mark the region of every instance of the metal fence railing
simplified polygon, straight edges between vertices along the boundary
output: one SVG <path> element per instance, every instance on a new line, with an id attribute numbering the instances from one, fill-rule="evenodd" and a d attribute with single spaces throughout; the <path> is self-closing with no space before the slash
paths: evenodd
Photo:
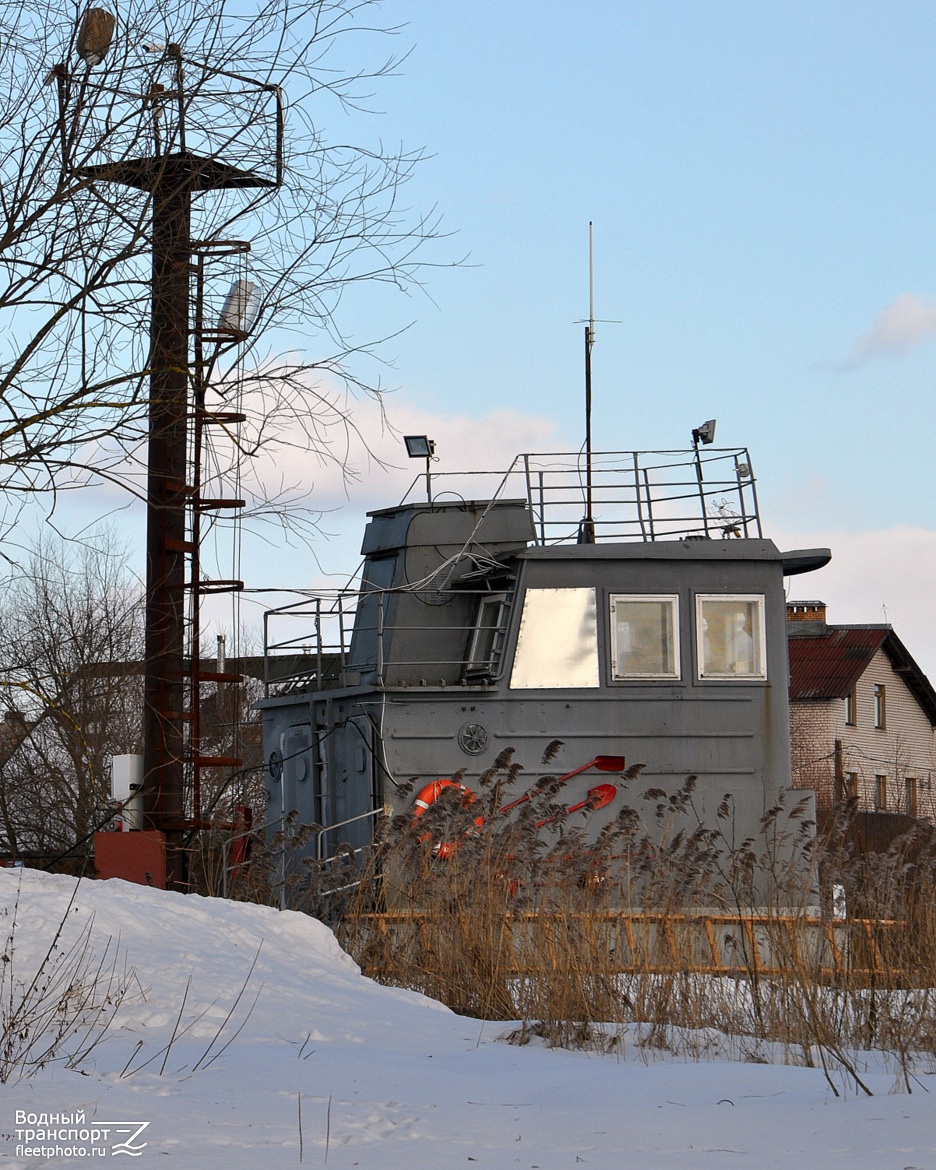
<path id="1" fill-rule="evenodd" d="M 517 457 L 507 472 L 434 473 L 429 490 L 435 507 L 474 501 L 481 507 L 480 526 L 487 511 L 503 501 L 522 501 L 530 511 L 536 545 L 557 545 L 578 540 L 586 510 L 595 543 L 720 538 L 757 538 L 762 536 L 752 464 L 746 448 L 719 449 L 704 447 L 686 451 L 600 453 L 592 456 L 590 469 L 584 468 L 581 453 L 525 454 Z M 386 610 L 382 593 L 351 589 L 324 591 L 263 615 L 266 695 L 325 689 L 351 684 L 355 671 L 365 665 L 383 679 L 381 656 Z M 378 660 L 358 665 L 351 660 L 351 637 L 362 599 L 368 597 L 367 621 Z M 425 592 L 428 603 L 435 604 L 449 585 L 445 573 L 409 592 Z M 420 475 L 402 501 L 416 502 L 414 489 L 426 490 L 426 475 Z M 452 667 L 454 663 L 434 661 L 425 665 Z"/>

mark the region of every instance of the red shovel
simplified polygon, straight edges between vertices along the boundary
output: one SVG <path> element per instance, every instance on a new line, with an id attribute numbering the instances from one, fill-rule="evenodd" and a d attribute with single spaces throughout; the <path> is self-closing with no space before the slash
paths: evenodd
<path id="1" fill-rule="evenodd" d="M 578 803 L 567 808 L 555 817 L 545 819 L 536 823 L 538 828 L 587 807 L 594 810 L 604 807 L 613 801 L 617 792 L 616 786 L 609 784 L 600 784 L 589 791 L 586 798 Z"/>
<path id="2" fill-rule="evenodd" d="M 626 765 L 625 757 L 619 756 L 598 755 L 591 761 L 559 778 L 556 783 L 561 784 L 575 776 L 594 767 L 596 770 L 608 772 L 623 772 Z M 497 812 L 504 813 L 531 799 L 539 790 L 535 789 L 501 807 Z M 613 786 L 603 785 L 598 788 L 608 788 Z M 581 804 L 575 808 L 582 808 Z M 613 799 L 613 795 L 608 799 Z"/>

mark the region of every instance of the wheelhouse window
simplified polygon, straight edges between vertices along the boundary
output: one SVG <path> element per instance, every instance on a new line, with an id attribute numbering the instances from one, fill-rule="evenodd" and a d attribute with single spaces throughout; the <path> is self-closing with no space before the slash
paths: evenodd
<path id="1" fill-rule="evenodd" d="M 610 597 L 611 616 L 612 678 L 616 680 L 637 679 L 673 679 L 679 677 L 678 600 L 675 595 L 627 595 L 615 594 Z"/>
<path id="2" fill-rule="evenodd" d="M 503 610 L 505 598 L 505 594 L 494 594 L 480 598 L 476 621 L 471 637 L 466 668 L 468 676 L 489 675 L 493 673 L 498 647 L 498 639 L 501 632 Z"/>
<path id="3" fill-rule="evenodd" d="M 590 688 L 599 686 L 597 635 L 597 611 L 596 592 L 594 588 L 531 588 L 525 592 L 517 645 L 510 682 L 510 688 Z"/>
<path id="4" fill-rule="evenodd" d="M 763 595 L 696 595 L 697 647 L 700 679 L 766 679 L 766 656 Z"/>

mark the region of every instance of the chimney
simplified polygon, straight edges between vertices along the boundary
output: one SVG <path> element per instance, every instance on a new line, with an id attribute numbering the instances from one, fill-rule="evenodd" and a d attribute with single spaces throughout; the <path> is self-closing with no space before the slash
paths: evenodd
<path id="1" fill-rule="evenodd" d="M 813 637 L 824 637 L 830 632 L 826 620 L 826 604 L 821 601 L 794 601 L 787 603 L 786 609 L 787 613 L 786 630 L 788 638 Z"/>
<path id="2" fill-rule="evenodd" d="M 798 601 L 786 603 L 787 622 L 816 621 L 826 622 L 826 604 L 821 601 Z"/>

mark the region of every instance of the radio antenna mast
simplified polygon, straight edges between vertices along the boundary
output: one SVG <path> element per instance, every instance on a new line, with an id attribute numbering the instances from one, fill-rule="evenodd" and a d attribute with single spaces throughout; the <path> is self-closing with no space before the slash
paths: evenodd
<path id="1" fill-rule="evenodd" d="M 591 544 L 595 542 L 595 531 L 593 513 L 593 492 L 591 426 L 591 353 L 595 340 L 594 301 L 593 234 L 593 223 L 589 220 L 589 317 L 585 327 L 585 482 L 586 491 L 585 515 L 579 526 L 578 537 L 578 544 Z"/>

